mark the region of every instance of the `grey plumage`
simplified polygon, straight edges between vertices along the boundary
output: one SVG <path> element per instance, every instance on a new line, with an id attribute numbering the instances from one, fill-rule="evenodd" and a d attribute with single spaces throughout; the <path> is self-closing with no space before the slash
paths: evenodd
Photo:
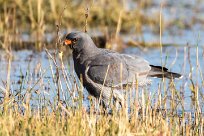
<path id="1" fill-rule="evenodd" d="M 110 98 L 113 92 L 113 96 L 121 101 L 125 101 L 121 92 L 121 85 L 125 85 L 132 84 L 137 79 L 139 85 L 145 85 L 150 83 L 150 80 L 146 77 L 156 77 L 163 78 L 161 77 L 172 78 L 178 78 L 182 75 L 175 73 L 169 72 L 168 69 L 163 67 L 150 65 L 147 61 L 140 57 L 132 55 L 122 54 L 109 50 L 105 49 L 97 48 L 92 40 L 88 34 L 81 32 L 72 32 L 66 36 L 66 40 L 72 41 L 69 43 L 71 49 L 73 49 L 73 54 L 74 66 L 76 73 L 78 77 L 82 76 L 83 82 L 84 87 L 87 88 L 88 92 L 97 98 L 99 98 L 102 91 L 102 98 L 106 103 Z M 105 78 L 106 73 L 107 74 L 106 81 Z M 108 68 L 109 65 L 109 70 Z"/>

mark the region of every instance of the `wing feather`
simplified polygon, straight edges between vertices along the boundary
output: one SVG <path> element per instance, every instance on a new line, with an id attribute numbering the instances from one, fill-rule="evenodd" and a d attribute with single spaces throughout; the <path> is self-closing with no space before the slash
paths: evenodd
<path id="1" fill-rule="evenodd" d="M 102 84 L 109 87 L 111 86 L 115 86 L 122 83 L 123 84 L 128 84 L 134 80 L 137 74 L 137 77 L 140 82 L 141 81 L 145 79 L 151 68 L 146 60 L 137 56 L 134 56 L 112 52 L 107 52 L 109 53 L 104 53 L 94 57 L 88 62 L 91 62 L 87 65 L 89 66 L 89 70 L 87 73 L 90 79 L 97 83 Z M 106 73 L 107 73 L 107 75 L 105 83 L 104 82 Z M 108 70 L 108 66 L 109 64 L 109 68 Z"/>

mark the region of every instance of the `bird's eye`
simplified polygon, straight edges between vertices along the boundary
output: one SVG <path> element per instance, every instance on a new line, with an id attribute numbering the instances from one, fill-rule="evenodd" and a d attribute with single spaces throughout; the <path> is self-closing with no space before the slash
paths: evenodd
<path id="1" fill-rule="evenodd" d="M 72 41 L 75 43 L 78 39 L 76 38 L 75 37 Z"/>

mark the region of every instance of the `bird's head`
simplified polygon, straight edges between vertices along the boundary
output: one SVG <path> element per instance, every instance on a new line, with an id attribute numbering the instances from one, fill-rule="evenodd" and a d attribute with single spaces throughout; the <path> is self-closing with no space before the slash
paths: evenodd
<path id="1" fill-rule="evenodd" d="M 67 35 L 65 39 L 63 44 L 64 46 L 68 46 L 75 51 L 79 51 L 78 52 L 84 49 L 85 50 L 90 48 L 95 47 L 95 45 L 92 40 L 90 36 L 86 33 L 82 32 L 72 32 L 68 34 Z"/>

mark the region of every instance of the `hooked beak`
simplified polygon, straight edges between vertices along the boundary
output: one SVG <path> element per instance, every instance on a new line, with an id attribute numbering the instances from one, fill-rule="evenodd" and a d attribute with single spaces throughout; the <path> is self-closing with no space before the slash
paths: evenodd
<path id="1" fill-rule="evenodd" d="M 63 45 L 65 46 L 73 44 L 72 43 L 72 41 L 70 40 L 66 40 L 68 39 L 64 40 Z"/>

